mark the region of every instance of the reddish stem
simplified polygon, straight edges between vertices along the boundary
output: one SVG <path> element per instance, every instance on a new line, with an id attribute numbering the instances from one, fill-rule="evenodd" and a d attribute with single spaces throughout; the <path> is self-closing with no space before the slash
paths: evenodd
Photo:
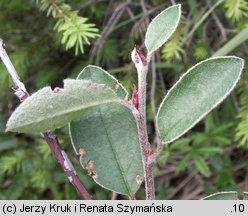
<path id="1" fill-rule="evenodd" d="M 146 116 L 146 89 L 147 81 L 146 81 L 148 69 L 148 64 L 150 60 L 150 57 L 147 58 L 142 54 L 137 46 L 135 46 L 135 47 L 131 54 L 132 61 L 134 62 L 138 73 L 138 90 L 136 94 L 138 93 L 138 113 L 136 114 L 136 118 L 138 125 L 139 131 L 139 135 L 141 147 L 142 155 L 144 170 L 145 186 L 146 194 L 146 198 L 147 200 L 151 200 L 155 199 L 154 185 L 153 168 L 153 164 L 149 163 L 149 149 L 150 145 L 148 140 Z"/>
<path id="2" fill-rule="evenodd" d="M 43 133 L 44 137 L 46 141 L 53 153 L 59 163 L 64 170 L 64 171 L 67 175 L 69 180 L 74 186 L 80 195 L 86 200 L 91 200 L 91 196 L 90 195 L 85 188 L 83 184 L 77 175 L 75 170 L 74 169 L 71 165 L 69 161 L 69 166 L 65 165 L 68 158 L 65 159 L 63 153 L 62 155 L 63 150 L 61 150 L 57 137 L 50 133 Z"/>

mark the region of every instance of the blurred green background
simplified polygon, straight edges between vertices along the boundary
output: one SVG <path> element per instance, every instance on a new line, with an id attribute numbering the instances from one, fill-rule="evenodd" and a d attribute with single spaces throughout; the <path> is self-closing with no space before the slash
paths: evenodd
<path id="1" fill-rule="evenodd" d="M 131 94 L 133 84 L 137 82 L 137 75 L 130 59 L 130 52 L 135 44 L 140 45 L 145 53 L 143 42 L 147 26 L 151 18 L 170 5 L 177 3 L 182 3 L 183 15 L 178 30 L 160 51 L 156 53 L 155 60 L 156 74 L 148 73 L 148 95 L 147 106 L 148 126 L 150 141 L 155 149 L 154 122 L 153 118 L 154 106 L 158 107 L 167 91 L 185 71 L 196 63 L 213 55 L 236 55 L 248 60 L 248 4 L 246 0 L 208 0 L 204 1 L 190 0 L 179 1 L 149 0 L 122 1 L 118 0 L 29 0 L 21 1 L 15 0 L 0 0 L 0 37 L 4 39 L 7 51 L 21 79 L 31 93 L 47 85 L 54 87 L 62 85 L 63 78 L 76 78 L 77 74 L 88 64 L 95 64 L 102 67 L 118 78 Z M 241 191 L 248 191 L 248 82 L 247 66 L 245 66 L 243 76 L 235 90 L 227 99 L 184 136 L 166 148 L 158 159 L 155 169 L 156 199 L 199 199 L 214 192 L 234 190 Z M 6 123 L 8 118 L 19 103 L 11 88 L 12 84 L 4 65 L 0 63 L 0 199 L 76 199 L 80 198 L 51 153 L 47 145 L 39 134 L 17 134 L 4 132 Z M 68 127 L 54 132 L 58 135 L 61 146 L 65 149 L 76 168 L 80 177 L 92 195 L 94 199 L 126 199 L 126 197 L 112 193 L 96 185 L 81 168 L 69 140 Z M 143 185 L 137 194 L 137 199 L 145 199 Z"/>

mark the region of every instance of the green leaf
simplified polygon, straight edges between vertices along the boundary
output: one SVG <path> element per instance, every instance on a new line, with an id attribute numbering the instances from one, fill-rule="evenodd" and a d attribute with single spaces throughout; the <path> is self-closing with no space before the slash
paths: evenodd
<path id="1" fill-rule="evenodd" d="M 80 148 L 85 149 L 87 153 L 81 164 L 84 168 L 88 160 L 94 160 L 96 175 L 92 176 L 96 183 L 110 190 L 130 196 L 133 196 L 139 187 L 143 176 L 143 168 L 136 120 L 135 119 L 130 109 L 115 103 L 108 104 L 100 105 L 82 114 L 80 118 L 71 122 L 69 127 L 71 140 L 76 153 L 79 153 Z M 88 66 L 76 77 L 79 79 L 89 79 L 94 82 L 104 84 L 113 89 L 120 98 L 126 97 L 127 93 L 125 89 L 115 78 L 99 67 L 93 66 Z"/>
<path id="2" fill-rule="evenodd" d="M 155 51 L 163 45 L 170 37 L 174 32 L 178 26 L 181 14 L 181 6 L 180 4 L 169 7 L 156 16 L 152 21 L 148 27 L 145 38 L 145 44 L 148 51 L 148 55 Z"/>
<path id="3" fill-rule="evenodd" d="M 64 89 L 57 88 L 53 91 L 50 87 L 46 87 L 38 91 L 24 101 L 14 112 L 7 122 L 7 131 L 20 132 L 43 132 L 55 129 L 64 126 L 77 117 L 85 110 L 101 104 L 112 102 L 122 102 L 116 95 L 114 91 L 104 85 L 96 84 L 89 81 L 79 80 L 71 80 L 69 79 L 64 81 Z"/>
<path id="4" fill-rule="evenodd" d="M 90 65 L 86 67 L 80 73 L 77 78 L 78 79 L 90 80 L 95 83 L 104 84 L 111 88 L 116 92 L 119 97 L 124 99 L 128 94 L 127 90 L 119 83 L 117 79 L 101 68 L 96 66 Z"/>
<path id="5" fill-rule="evenodd" d="M 191 158 L 191 156 L 192 155 L 188 154 L 177 164 L 176 168 L 176 172 L 177 174 L 186 168 L 187 165 Z"/>
<path id="6" fill-rule="evenodd" d="M 248 200 L 248 193 L 246 192 L 244 192 L 244 193 L 240 195 L 235 191 L 231 191 L 227 192 L 220 192 L 212 194 L 202 199 L 205 200 Z"/>
<path id="7" fill-rule="evenodd" d="M 197 64 L 187 71 L 170 90 L 160 105 L 157 116 L 157 126 L 164 144 L 172 142 L 184 134 L 189 130 L 207 114 L 227 97 L 231 91 L 232 91 L 239 79 L 243 68 L 244 62 L 241 58 L 229 56 L 224 57 L 217 57 L 208 59 Z"/>
<path id="8" fill-rule="evenodd" d="M 202 174 L 205 176 L 209 177 L 211 173 L 210 172 L 209 166 L 208 165 L 202 157 L 203 156 L 198 155 L 200 154 L 194 153 L 193 156 L 194 162 L 197 168 L 200 172 Z"/>
<path id="9" fill-rule="evenodd" d="M 78 119 L 70 123 L 70 135 L 72 143 L 77 154 L 79 154 L 81 149 L 86 150 L 86 154 L 81 163 L 83 167 L 87 170 L 87 163 L 90 159 L 94 161 L 94 172 L 87 171 L 92 175 L 95 182 L 104 187 L 115 192 L 131 196 L 133 196 L 140 186 L 143 178 L 143 168 L 136 121 L 130 109 L 117 103 L 109 103 L 93 108 L 85 113 Z"/>
<path id="10" fill-rule="evenodd" d="M 219 153 L 221 153 L 221 148 L 217 147 L 213 147 L 209 146 L 210 147 L 202 147 L 198 149 L 197 148 L 197 152 L 201 153 L 202 155 L 206 154 L 213 155 Z"/>

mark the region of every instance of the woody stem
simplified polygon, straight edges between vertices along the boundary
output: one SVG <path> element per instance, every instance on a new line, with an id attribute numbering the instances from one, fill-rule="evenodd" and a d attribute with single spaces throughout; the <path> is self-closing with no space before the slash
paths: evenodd
<path id="1" fill-rule="evenodd" d="M 148 69 L 148 64 L 144 65 L 142 65 L 142 66 L 138 72 L 138 95 L 139 105 L 138 109 L 139 113 L 137 118 L 140 138 L 141 148 L 143 160 L 144 172 L 145 182 L 146 198 L 147 200 L 151 200 L 155 199 L 154 186 L 153 168 L 153 164 L 149 163 L 148 152 L 149 144 L 147 131 L 146 112 L 146 87 L 147 83 L 146 81 Z"/>

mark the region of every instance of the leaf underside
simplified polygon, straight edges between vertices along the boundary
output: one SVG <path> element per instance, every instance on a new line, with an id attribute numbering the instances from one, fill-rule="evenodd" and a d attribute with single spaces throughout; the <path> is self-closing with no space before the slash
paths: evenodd
<path id="1" fill-rule="evenodd" d="M 137 123 L 130 109 L 117 103 L 109 103 L 111 104 L 100 105 L 82 114 L 80 118 L 70 123 L 70 135 L 73 146 L 77 154 L 80 152 L 80 148 L 86 150 L 86 156 L 81 162 L 83 169 L 87 168 L 87 163 L 89 160 L 93 160 L 96 174 L 92 176 L 95 182 L 108 189 L 116 192 L 130 196 L 133 196 L 140 186 L 143 178 L 143 167 L 138 135 Z M 96 83 L 102 83 L 113 89 L 119 97 L 123 99 L 127 94 L 126 90 L 115 78 L 99 67 L 93 66 L 88 66 L 79 74 L 78 79 L 88 79 Z"/>
<path id="2" fill-rule="evenodd" d="M 240 77 L 243 67 L 243 60 L 237 57 L 219 57 L 215 58 L 212 58 L 199 63 L 187 71 L 172 88 L 164 99 L 160 106 L 157 116 L 157 125 L 162 139 L 164 143 L 169 143 L 180 137 L 189 130 L 209 112 L 227 97 L 227 96 L 233 89 Z"/>
<path id="3" fill-rule="evenodd" d="M 87 151 L 85 158 L 82 162 L 82 165 L 85 169 L 86 163 L 90 160 L 94 160 L 94 162 L 97 178 L 92 177 L 97 183 L 106 188 L 113 191 L 130 196 L 133 196 L 140 186 L 143 175 L 143 167 L 139 143 L 137 125 L 130 109 L 119 104 L 116 103 L 101 105 L 92 109 L 85 113 L 78 119 L 70 123 L 70 134 L 72 142 L 77 153 L 79 153 L 81 147 Z"/>
<path id="4" fill-rule="evenodd" d="M 112 102 L 120 102 L 120 99 L 116 96 L 115 92 L 106 86 L 93 83 L 91 81 L 79 80 L 64 80 L 64 89 L 57 88 L 53 90 L 49 87 L 46 87 L 38 91 L 28 98 L 22 103 L 19 106 L 10 117 L 7 123 L 7 131 L 20 132 L 44 132 L 64 126 L 81 114 L 83 112 L 88 109 L 101 104 Z"/>

